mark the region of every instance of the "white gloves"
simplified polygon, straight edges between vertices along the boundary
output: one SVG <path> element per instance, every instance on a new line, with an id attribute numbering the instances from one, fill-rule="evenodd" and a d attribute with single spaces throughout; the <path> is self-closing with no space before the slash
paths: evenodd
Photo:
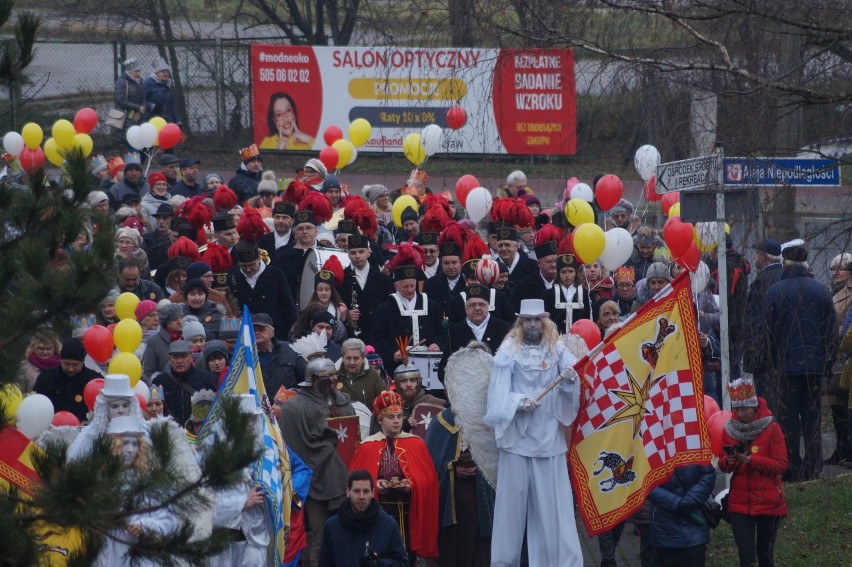
<path id="1" fill-rule="evenodd" d="M 559 376 L 559 378 L 567 382 L 573 383 L 579 376 L 577 372 L 572 368 L 574 367 L 570 367 L 565 368 Z"/>
<path id="2" fill-rule="evenodd" d="M 528 413 L 532 413 L 538 408 L 540 407 L 540 403 L 534 399 L 526 397 L 522 401 L 519 409 Z"/>

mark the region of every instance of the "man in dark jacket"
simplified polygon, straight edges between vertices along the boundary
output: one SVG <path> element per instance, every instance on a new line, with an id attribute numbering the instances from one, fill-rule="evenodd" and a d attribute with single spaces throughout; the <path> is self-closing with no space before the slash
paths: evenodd
<path id="1" fill-rule="evenodd" d="M 517 284 L 526 278 L 536 273 L 537 269 L 536 262 L 520 251 L 519 237 L 518 232 L 515 228 L 503 225 L 494 227 L 494 232 L 497 252 L 498 256 L 504 263 L 508 269 L 510 282 Z"/>
<path id="2" fill-rule="evenodd" d="M 350 261 L 350 265 L 344 269 L 344 281 L 339 290 L 341 298 L 346 304 L 349 310 L 349 334 L 353 337 L 359 337 L 365 340 L 371 336 L 373 316 L 380 305 L 386 301 L 388 297 L 393 291 L 393 286 L 390 278 L 370 263 L 371 251 L 368 237 L 361 235 L 348 235 L 348 254 Z"/>
<path id="3" fill-rule="evenodd" d="M 198 166 L 201 162 L 197 158 L 189 157 L 180 160 L 177 165 L 181 175 L 181 179 L 174 184 L 168 191 L 173 195 L 180 195 L 189 198 L 201 195 L 206 196 L 206 188 L 197 180 L 198 172 Z"/>
<path id="4" fill-rule="evenodd" d="M 731 377 L 737 377 L 741 375 L 743 353 L 745 340 L 744 323 L 746 314 L 748 285 L 748 278 L 750 271 L 750 266 L 741 254 L 734 249 L 733 240 L 730 235 L 726 235 L 726 266 L 728 293 L 728 304 L 729 354 Z M 717 264 L 711 267 L 715 281 L 719 282 Z M 718 259 L 718 245 L 713 251 L 714 260 Z"/>
<path id="5" fill-rule="evenodd" d="M 275 329 L 272 318 L 266 313 L 252 314 L 252 322 L 254 330 L 259 360 L 262 370 L 266 391 L 273 397 L 281 387 L 288 389 L 296 389 L 297 385 L 303 380 L 305 363 L 303 358 L 299 356 L 293 351 L 288 342 L 275 339 Z"/>
<path id="6" fill-rule="evenodd" d="M 124 180 L 113 185 L 107 193 L 111 208 L 116 211 L 120 206 L 126 195 L 133 194 L 141 198 L 150 191 L 150 187 L 144 178 L 141 164 L 137 162 L 129 162 L 125 164 L 124 175 Z"/>
<path id="7" fill-rule="evenodd" d="M 779 373 L 780 401 L 778 408 L 772 408 L 784 433 L 789 464 L 784 480 L 811 480 L 818 477 L 822 466 L 821 443 L 821 408 L 820 389 L 822 376 L 829 370 L 836 341 L 836 315 L 829 290 L 810 276 L 806 249 L 803 241 L 798 240 L 782 245 L 782 272 L 780 281 L 769 288 L 765 296 L 766 317 L 769 341 L 767 353 L 770 358 L 769 366 Z M 805 436 L 805 458 L 800 457 L 800 433 Z"/>
<path id="8" fill-rule="evenodd" d="M 187 341 L 177 340 L 169 344 L 168 367 L 153 379 L 153 384 L 162 387 L 164 391 L 164 401 L 170 415 L 180 424 L 184 423 L 191 417 L 191 398 L 193 393 L 198 390 L 205 389 L 216 391 L 218 378 L 211 372 L 195 367 L 193 363 L 191 346 Z"/>
<path id="9" fill-rule="evenodd" d="M 423 291 L 430 299 L 436 301 L 441 307 L 444 318 L 447 316 L 450 299 L 465 291 L 466 287 L 465 281 L 461 274 L 461 252 L 455 243 L 449 241 L 441 244 L 439 248 L 440 269 L 437 274 L 426 281 Z"/>
<path id="10" fill-rule="evenodd" d="M 356 469 L 349 474 L 346 492 L 346 499 L 340 507 L 337 514 L 326 522 L 322 542 L 319 564 L 324 567 L 388 567 L 409 565 L 408 556 L 397 523 L 373 498 L 374 480 L 365 469 Z"/>
<path id="11" fill-rule="evenodd" d="M 180 125 L 182 121 L 178 115 L 173 92 L 173 84 L 171 78 L 171 71 L 169 65 L 160 57 L 155 63 L 151 75 L 143 82 L 147 101 L 153 105 L 151 112 L 152 115 L 159 116 L 163 118 L 168 122 Z"/>
<path id="12" fill-rule="evenodd" d="M 64 344 L 60 353 L 60 365 L 52 369 L 41 372 L 36 381 L 34 388 L 34 392 L 47 396 L 53 404 L 55 412 L 67 411 L 73 414 L 82 421 L 86 419 L 87 409 L 83 396 L 84 388 L 89 381 L 96 378 L 103 378 L 100 374 L 84 366 L 86 353 L 81 340 L 73 339 Z"/>
<path id="13" fill-rule="evenodd" d="M 769 360 L 764 354 L 769 340 L 764 301 L 766 292 L 771 286 L 779 281 L 781 276 L 781 248 L 779 243 L 769 238 L 760 242 L 755 248 L 755 266 L 758 272 L 748 291 L 744 338 L 745 342 L 743 362 L 745 371 L 753 374 L 755 384 L 759 396 L 765 398 L 771 408 L 777 408 L 777 373 L 767 366 Z"/>
<path id="14" fill-rule="evenodd" d="M 240 166 L 236 171 L 236 175 L 228 182 L 227 186 L 233 190 L 236 194 L 240 203 L 244 202 L 250 198 L 258 195 L 258 185 L 261 180 L 263 167 L 259 151 L 255 143 L 250 146 L 240 150 L 240 155 L 243 161 Z"/>
<path id="15" fill-rule="evenodd" d="M 147 254 L 150 266 L 160 266 L 164 264 L 168 261 L 168 249 L 173 242 L 170 235 L 171 231 L 170 229 L 173 216 L 173 207 L 167 203 L 162 203 L 157 209 L 153 216 L 156 223 L 156 230 L 146 233 L 143 237 L 143 248 Z"/>
<path id="16" fill-rule="evenodd" d="M 118 286 L 120 292 L 129 292 L 134 294 L 141 300 L 150 300 L 157 302 L 166 298 L 165 294 L 160 286 L 153 282 L 141 278 L 142 266 L 139 260 L 133 257 L 128 257 L 120 260 L 118 264 L 118 276 L 117 280 Z"/>

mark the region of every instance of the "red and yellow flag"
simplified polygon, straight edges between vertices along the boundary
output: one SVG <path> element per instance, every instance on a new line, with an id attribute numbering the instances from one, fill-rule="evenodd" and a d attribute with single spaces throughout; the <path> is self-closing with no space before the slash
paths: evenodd
<path id="1" fill-rule="evenodd" d="M 710 441 L 703 418 L 703 393 L 700 349 L 695 312 L 688 273 L 684 272 L 638 311 L 591 353 L 575 366 L 582 379 L 583 402 L 575 423 L 569 456 L 572 482 L 578 501 L 580 514 L 591 536 L 609 531 L 640 508 L 651 489 L 665 481 L 676 466 L 694 463 L 708 463 L 711 457 Z"/>

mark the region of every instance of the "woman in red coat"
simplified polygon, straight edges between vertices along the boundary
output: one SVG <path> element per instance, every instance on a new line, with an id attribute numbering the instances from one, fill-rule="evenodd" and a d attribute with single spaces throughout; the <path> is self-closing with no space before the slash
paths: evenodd
<path id="1" fill-rule="evenodd" d="M 731 382 L 729 388 L 733 417 L 726 425 L 723 437 L 723 452 L 719 454 L 719 468 L 725 472 L 733 472 L 728 499 L 728 505 L 733 533 L 737 545 L 741 567 L 752 567 L 757 559 L 759 567 L 774 567 L 774 545 L 781 520 L 788 512 L 782 484 L 782 476 L 788 465 L 786 446 L 781 428 L 775 421 L 764 399 L 756 396 L 754 382 L 744 378 Z"/>

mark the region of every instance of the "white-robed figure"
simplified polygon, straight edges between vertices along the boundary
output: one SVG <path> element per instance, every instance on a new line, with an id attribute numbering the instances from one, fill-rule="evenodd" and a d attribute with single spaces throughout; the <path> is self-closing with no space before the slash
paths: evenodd
<path id="1" fill-rule="evenodd" d="M 154 501 L 144 499 L 140 506 L 156 508 L 145 512 L 128 516 L 121 527 L 117 527 L 104 536 L 104 542 L 94 563 L 93 567 L 107 567 L 130 564 L 131 558 L 128 554 L 131 546 L 137 543 L 139 537 L 144 534 L 164 537 L 177 532 L 180 525 L 179 519 L 168 506 L 156 507 Z M 144 474 L 149 459 L 150 445 L 145 432 L 138 419 L 132 416 L 117 416 L 109 422 L 107 431 L 112 439 L 114 452 L 120 457 L 126 469 L 129 481 L 131 476 Z M 159 561 L 137 559 L 135 564 L 140 566 L 159 565 Z"/>
<path id="2" fill-rule="evenodd" d="M 583 565 L 583 559 L 575 523 L 573 500 L 565 455 L 567 448 L 565 429 L 577 417 L 580 394 L 580 383 L 572 366 L 577 360 L 558 339 L 558 331 L 540 299 L 522 300 L 518 318 L 496 354 L 489 387 L 485 422 L 494 427 L 499 456 L 491 555 L 491 566 L 516 566 L 520 565 L 522 542 L 526 526 L 530 567 L 547 567 Z M 536 397 L 561 377 L 560 383 L 537 402 Z"/>
<path id="3" fill-rule="evenodd" d="M 252 478 L 253 464 L 243 469 L 240 480 L 227 489 L 216 491 L 213 519 L 213 526 L 230 530 L 236 540 L 225 551 L 206 560 L 206 567 L 252 567 L 267 564 L 267 549 L 270 543 L 270 533 L 272 529 L 266 512 L 263 494 Z M 240 394 L 235 396 L 239 399 L 241 411 L 254 416 L 255 443 L 262 449 L 261 410 L 258 406 L 254 394 Z M 212 442 L 216 436 L 224 434 L 221 428 L 217 428 L 208 438 Z"/>

